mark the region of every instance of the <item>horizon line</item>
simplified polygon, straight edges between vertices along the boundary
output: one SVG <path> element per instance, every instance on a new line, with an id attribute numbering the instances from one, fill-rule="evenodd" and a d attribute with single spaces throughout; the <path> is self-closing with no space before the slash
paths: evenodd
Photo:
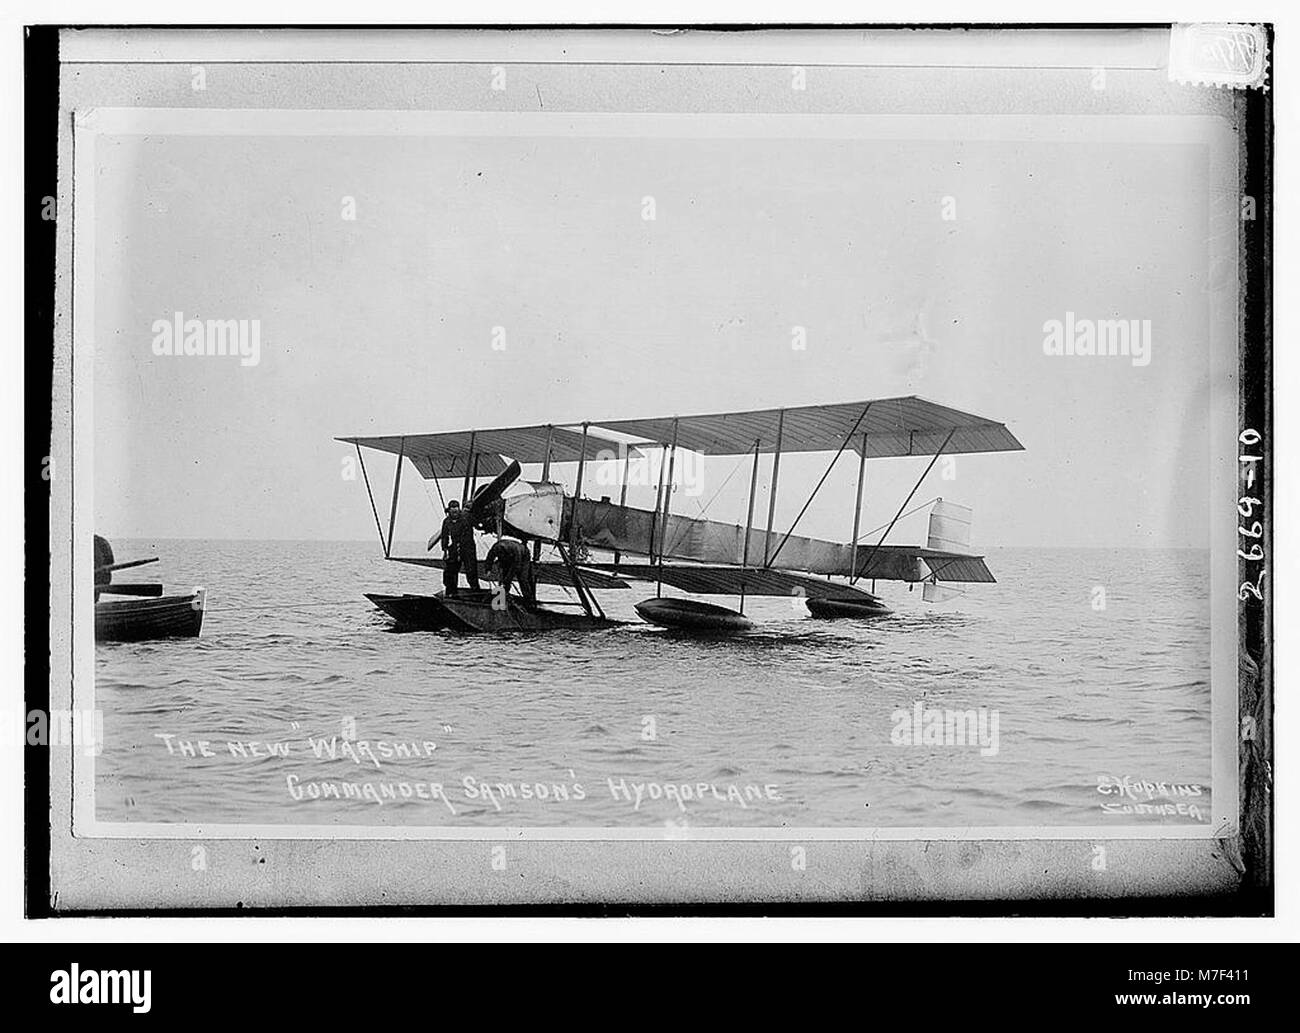
<path id="1" fill-rule="evenodd" d="M 141 534 L 114 535 L 109 541 L 122 540 L 147 540 L 188 542 L 199 541 L 224 542 L 256 542 L 353 544 L 372 543 L 372 539 L 361 537 L 349 538 L 305 537 L 242 537 L 220 536 L 168 536 Z M 1054 549 L 1111 550 L 1147 551 L 1161 549 L 1168 549 L 1184 551 L 1212 551 L 1209 545 L 1096 545 L 1074 544 L 1048 545 L 1002 544 L 988 544 L 979 546 L 971 546 L 974 554 L 979 554 L 979 549 L 1008 548 L 1049 550 Z M 394 539 L 394 544 L 401 542 L 420 542 L 419 538 L 406 539 Z"/>

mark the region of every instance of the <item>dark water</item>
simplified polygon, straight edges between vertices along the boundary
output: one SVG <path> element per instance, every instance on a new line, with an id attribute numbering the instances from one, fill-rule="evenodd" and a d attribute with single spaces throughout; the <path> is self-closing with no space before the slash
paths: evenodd
<path id="1" fill-rule="evenodd" d="M 1210 820 L 1210 732 L 1208 554 L 1183 551 L 991 550 L 988 562 L 1000 580 L 936 607 L 895 582 L 879 588 L 898 614 L 877 622 L 813 621 L 796 599 L 749 600 L 760 630 L 738 639 L 694 639 L 637 623 L 607 631 L 497 637 L 393 632 L 362 591 L 437 591 L 440 574 L 384 562 L 371 543 L 161 541 L 113 542 L 120 559 L 160 554 L 155 576 L 179 587 L 207 586 L 208 610 L 201 640 L 97 646 L 96 702 L 104 715 L 105 749 L 97 764 L 97 815 L 101 820 L 211 823 L 544 826 L 1027 826 L 1197 824 Z M 986 745 L 997 714 L 996 753 L 977 744 L 896 744 L 918 701 L 925 708 L 985 711 Z M 1201 786 L 1175 801 L 1196 806 L 1189 814 L 1108 814 L 1102 804 L 1147 801 L 1098 791 L 1099 778 Z M 634 621 L 633 603 L 655 593 L 651 585 L 601 595 L 609 615 Z M 345 733 L 372 746 L 354 759 L 338 754 Z"/>

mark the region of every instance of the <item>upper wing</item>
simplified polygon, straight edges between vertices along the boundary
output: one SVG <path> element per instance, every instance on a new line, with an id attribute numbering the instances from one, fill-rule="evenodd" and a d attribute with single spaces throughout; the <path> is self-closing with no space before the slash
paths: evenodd
<path id="1" fill-rule="evenodd" d="M 700 415 L 597 421 L 592 426 L 666 444 L 676 441 L 679 446 L 708 455 L 739 455 L 754 452 L 806 452 L 833 451 L 844 447 L 872 458 L 935 454 L 942 447 L 945 454 L 974 453 L 1020 450 L 1024 447 L 1002 423 L 912 396 L 807 406 Z"/>
<path id="2" fill-rule="evenodd" d="M 411 457 L 423 476 L 460 476 L 466 472 L 465 459 L 471 451 L 480 456 L 480 475 L 496 475 L 505 465 L 483 465 L 488 456 L 506 455 L 523 463 L 544 462 L 548 448 L 553 462 L 575 462 L 584 455 L 588 460 L 619 455 L 620 441 L 602 435 L 603 430 L 666 446 L 674 440 L 681 447 L 708 455 L 742 455 L 758 450 L 763 453 L 832 451 L 844 447 L 872 458 L 935 454 L 942 447 L 946 455 L 1022 450 L 1023 446 L 1003 423 L 914 396 L 910 396 L 795 407 L 680 416 L 665 416 L 588 422 L 586 438 L 570 424 L 380 436 L 343 437 L 337 440 Z"/>
<path id="3" fill-rule="evenodd" d="M 557 426 L 538 425 L 528 427 L 400 435 L 340 437 L 336 440 L 408 457 L 424 479 L 464 476 L 470 469 L 471 454 L 477 457 L 477 471 L 480 476 L 497 476 L 509 465 L 500 458 L 506 456 L 520 463 L 544 463 L 549 452 L 551 462 L 575 462 L 584 456 L 588 461 L 622 455 L 619 442 L 590 431 L 586 435 Z"/>

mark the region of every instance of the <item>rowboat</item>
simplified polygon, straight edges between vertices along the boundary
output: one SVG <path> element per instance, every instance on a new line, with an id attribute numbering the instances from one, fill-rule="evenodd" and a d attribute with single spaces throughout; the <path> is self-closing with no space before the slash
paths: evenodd
<path id="1" fill-rule="evenodd" d="M 136 641 L 177 637 L 197 637 L 200 633 L 205 609 L 205 591 L 200 587 L 191 593 L 153 598 L 101 598 L 95 602 L 95 641 Z"/>
<path id="2" fill-rule="evenodd" d="M 158 562 L 157 557 L 116 563 L 110 542 L 98 535 L 94 535 L 95 641 L 137 641 L 178 637 L 196 637 L 200 634 L 205 607 L 205 591 L 201 587 L 180 595 L 164 595 L 161 583 L 113 583 L 114 572 Z"/>

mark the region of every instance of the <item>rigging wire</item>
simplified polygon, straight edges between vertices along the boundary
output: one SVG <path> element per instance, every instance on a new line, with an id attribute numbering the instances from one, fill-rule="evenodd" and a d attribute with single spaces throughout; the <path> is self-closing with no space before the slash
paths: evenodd
<path id="1" fill-rule="evenodd" d="M 937 496 L 929 500 L 900 515 L 896 520 L 902 519 L 924 509 L 935 502 L 942 500 L 942 496 Z M 859 543 L 871 535 L 883 530 L 889 526 L 889 522 L 871 530 L 865 532 L 859 536 L 857 540 Z"/>
<path id="2" fill-rule="evenodd" d="M 723 480 L 717 489 L 706 503 L 701 507 L 697 502 L 697 515 L 689 519 L 698 519 L 703 517 L 721 492 L 744 463 L 745 459 L 741 459 L 733 468 Z M 682 536 L 686 533 L 684 529 L 677 539 L 670 543 L 665 540 L 665 545 L 669 550 L 681 541 Z"/>
<path id="3" fill-rule="evenodd" d="M 445 511 L 446 505 L 438 478 L 436 476 L 432 479 L 438 492 L 440 502 L 442 506 L 441 510 L 434 509 L 436 516 L 441 516 Z M 427 486 L 427 482 L 422 476 L 421 480 L 424 493 L 432 509 L 434 508 L 431 497 L 428 492 Z"/>
<path id="4" fill-rule="evenodd" d="M 744 464 L 743 458 L 735 465 L 710 498 L 708 502 L 701 506 L 697 503 L 698 516 L 703 516 L 711 506 L 726 485 L 734 475 L 739 468 Z"/>

